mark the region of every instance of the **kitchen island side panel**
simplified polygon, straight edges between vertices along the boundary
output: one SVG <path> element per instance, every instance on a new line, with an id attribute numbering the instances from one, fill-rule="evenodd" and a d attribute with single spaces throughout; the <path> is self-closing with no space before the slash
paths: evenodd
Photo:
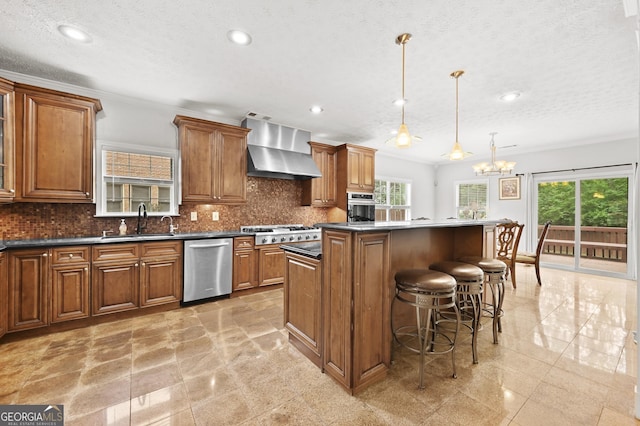
<path id="1" fill-rule="evenodd" d="M 347 389 L 351 389 L 351 328 L 352 324 L 351 309 L 352 289 L 351 285 L 352 275 L 352 233 L 343 231 L 324 231 L 322 240 L 323 252 L 323 299 L 324 310 L 323 314 L 324 338 L 324 371 Z"/>

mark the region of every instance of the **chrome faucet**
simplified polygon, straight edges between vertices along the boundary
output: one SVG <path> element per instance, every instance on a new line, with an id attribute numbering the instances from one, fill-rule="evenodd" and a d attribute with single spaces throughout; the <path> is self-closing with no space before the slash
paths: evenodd
<path id="1" fill-rule="evenodd" d="M 140 203 L 138 207 L 138 216 L 137 221 L 136 232 L 137 234 L 141 234 L 142 230 L 146 228 L 147 224 L 147 209 L 145 204 L 144 203 Z M 142 218 L 144 219 L 144 224 L 140 223 Z"/>
<path id="2" fill-rule="evenodd" d="M 162 216 L 161 221 L 161 222 L 166 218 L 170 219 L 169 232 L 173 234 L 178 226 L 176 225 L 175 227 L 173 224 L 172 217 L 170 216 Z"/>

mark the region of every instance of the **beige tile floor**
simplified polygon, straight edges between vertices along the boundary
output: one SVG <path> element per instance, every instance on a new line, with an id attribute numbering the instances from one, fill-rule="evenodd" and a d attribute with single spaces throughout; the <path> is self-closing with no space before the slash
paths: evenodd
<path id="1" fill-rule="evenodd" d="M 282 289 L 241 297 L 20 341 L 0 343 L 0 404 L 64 404 L 67 425 L 135 424 L 210 425 L 234 424 L 381 425 L 441 424 L 479 425 L 609 425 L 640 424 L 633 419 L 636 347 L 630 332 L 636 328 L 636 293 L 635 282 L 543 269 L 544 287 L 537 287 L 533 268 L 521 266 L 518 290 L 507 286 L 503 332 L 498 345 L 493 345 L 489 326 L 479 332 L 479 364 L 473 366 L 468 338 L 458 346 L 458 379 L 451 378 L 449 357 L 428 358 L 426 390 L 417 390 L 417 356 L 395 348 L 393 364 L 387 379 L 352 398 L 288 344 L 282 318 Z"/>

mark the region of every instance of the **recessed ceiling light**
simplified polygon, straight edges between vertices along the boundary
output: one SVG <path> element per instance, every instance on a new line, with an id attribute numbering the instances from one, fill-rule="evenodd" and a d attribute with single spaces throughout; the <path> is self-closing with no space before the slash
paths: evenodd
<path id="1" fill-rule="evenodd" d="M 393 101 L 394 105 L 399 106 L 401 106 L 407 104 L 408 100 L 405 98 L 400 98 Z"/>
<path id="2" fill-rule="evenodd" d="M 87 33 L 79 28 L 68 25 L 58 25 L 58 31 L 64 36 L 73 40 L 85 43 L 91 42 L 91 36 Z"/>
<path id="3" fill-rule="evenodd" d="M 321 114 L 319 113 L 323 112 L 323 108 L 319 106 L 315 105 L 317 106 L 313 106 L 309 109 L 312 113 L 317 114 Z"/>
<path id="4" fill-rule="evenodd" d="M 510 102 L 516 99 L 521 95 L 520 92 L 515 91 L 513 92 L 509 92 L 504 94 L 500 96 L 500 100 L 507 102 Z"/>
<path id="5" fill-rule="evenodd" d="M 252 40 L 251 36 L 247 33 L 243 31 L 239 30 L 231 30 L 227 32 L 228 39 L 232 42 L 239 45 L 247 45 L 251 44 Z"/>

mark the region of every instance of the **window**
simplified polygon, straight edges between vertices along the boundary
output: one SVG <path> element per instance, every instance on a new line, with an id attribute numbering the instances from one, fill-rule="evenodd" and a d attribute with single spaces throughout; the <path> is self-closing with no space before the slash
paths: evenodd
<path id="1" fill-rule="evenodd" d="M 374 193 L 376 204 L 376 221 L 402 221 L 411 219 L 411 186 L 410 182 L 397 179 L 376 179 Z"/>
<path id="2" fill-rule="evenodd" d="M 488 199 L 487 182 L 475 182 L 463 182 L 457 183 L 457 194 L 456 198 L 457 202 L 456 209 L 458 219 L 474 219 L 472 218 L 482 219 L 487 217 Z"/>
<path id="3" fill-rule="evenodd" d="M 139 204 L 144 203 L 149 214 L 177 214 L 175 178 L 176 153 L 167 151 L 146 152 L 123 145 L 98 143 L 98 174 L 100 178 L 97 190 L 98 195 L 96 216 L 130 216 L 137 215 Z"/>

